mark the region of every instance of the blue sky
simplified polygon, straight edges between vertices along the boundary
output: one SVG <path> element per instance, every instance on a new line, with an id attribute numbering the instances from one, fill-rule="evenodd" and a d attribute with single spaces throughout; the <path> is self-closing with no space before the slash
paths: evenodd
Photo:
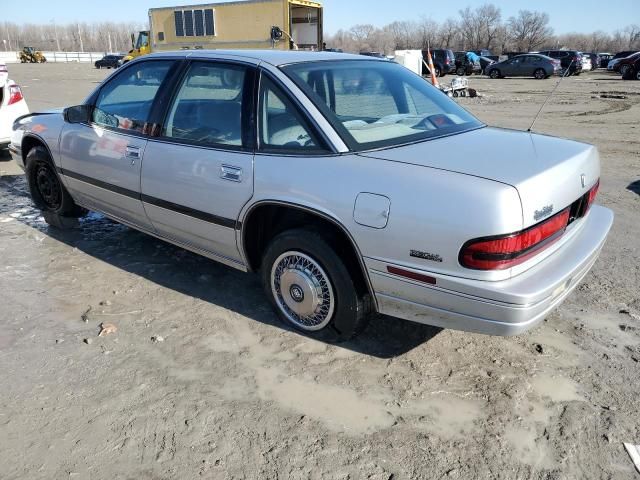
<path id="1" fill-rule="evenodd" d="M 555 33 L 605 31 L 609 32 L 632 23 L 640 23 L 640 0 L 583 0 L 579 1 L 555 0 L 495 0 L 489 1 L 502 9 L 503 19 L 515 14 L 521 9 L 533 9 L 549 13 Z M 147 23 L 147 8 L 193 3 L 207 3 L 203 1 L 175 0 L 171 1 L 161 0 L 146 1 L 140 0 L 81 1 L 73 0 L 29 0 L 27 9 L 18 2 L 10 2 L 11 7 L 3 7 L 2 19 L 19 23 L 45 23 L 54 20 L 59 23 L 106 20 Z M 457 18 L 459 8 L 479 6 L 488 0 L 463 0 L 459 2 L 436 0 L 392 0 L 388 1 L 354 0 L 322 0 L 325 7 L 325 31 L 330 34 L 341 28 L 347 28 L 356 23 L 369 23 L 379 26 L 398 20 L 417 19 L 424 15 L 438 21 L 442 21 L 449 17 Z"/>

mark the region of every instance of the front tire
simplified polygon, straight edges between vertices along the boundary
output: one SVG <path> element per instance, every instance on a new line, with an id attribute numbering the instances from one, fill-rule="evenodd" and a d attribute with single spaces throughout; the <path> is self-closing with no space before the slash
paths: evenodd
<path id="1" fill-rule="evenodd" d="M 493 79 L 497 79 L 501 77 L 500 71 L 497 69 L 491 69 L 489 73 L 489 77 Z"/>
<path id="2" fill-rule="evenodd" d="M 534 78 L 539 80 L 547 78 L 546 72 L 542 68 L 538 68 L 540 69 L 535 70 L 534 74 Z"/>
<path id="3" fill-rule="evenodd" d="M 307 229 L 293 229 L 281 233 L 274 238 L 267 248 L 262 260 L 261 273 L 264 290 L 278 316 L 287 324 L 311 336 L 328 335 L 330 341 L 348 340 L 363 330 L 367 323 L 371 308 L 368 293 L 360 293 L 357 285 L 340 257 L 332 247 L 329 240 L 315 230 Z"/>
<path id="4" fill-rule="evenodd" d="M 81 216 L 85 213 L 84 209 L 78 206 L 62 183 L 56 171 L 52 160 L 44 147 L 34 147 L 29 152 L 26 158 L 26 174 L 31 197 L 37 208 L 41 210 L 46 221 L 51 225 L 59 227 L 66 224 L 63 218 L 76 218 Z"/>

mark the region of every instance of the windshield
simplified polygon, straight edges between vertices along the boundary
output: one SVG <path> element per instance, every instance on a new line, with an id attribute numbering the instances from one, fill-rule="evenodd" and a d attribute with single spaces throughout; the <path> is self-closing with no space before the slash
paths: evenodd
<path id="1" fill-rule="evenodd" d="M 301 87 L 332 124 L 351 150 L 362 150 L 397 145 L 456 133 L 483 126 L 478 120 L 422 78 L 404 67 L 392 62 L 348 60 L 299 63 L 283 67 L 284 71 Z"/>
<path id="2" fill-rule="evenodd" d="M 138 37 L 137 43 L 136 45 L 136 49 L 141 49 L 139 48 L 144 47 L 148 46 L 149 40 L 149 32 L 144 31 L 140 31 Z"/>

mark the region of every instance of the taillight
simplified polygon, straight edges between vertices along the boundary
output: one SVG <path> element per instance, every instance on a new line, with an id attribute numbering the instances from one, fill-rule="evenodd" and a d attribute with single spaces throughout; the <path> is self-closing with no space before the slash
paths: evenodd
<path id="1" fill-rule="evenodd" d="M 594 202 L 596 197 L 599 190 L 599 179 L 596 184 L 589 190 L 588 195 L 588 201 L 585 212 L 586 215 L 586 213 Z"/>
<path id="2" fill-rule="evenodd" d="M 10 105 L 16 103 L 20 101 L 24 98 L 21 90 L 19 86 L 17 85 L 10 85 L 9 88 L 9 96 L 8 105 Z"/>
<path id="3" fill-rule="evenodd" d="M 463 247 L 459 256 L 460 263 L 465 267 L 480 270 L 502 270 L 523 263 L 562 236 L 568 224 L 570 216 L 570 209 L 569 207 L 550 218 L 534 226 L 517 233 L 499 236 L 481 238 L 469 241 Z"/>

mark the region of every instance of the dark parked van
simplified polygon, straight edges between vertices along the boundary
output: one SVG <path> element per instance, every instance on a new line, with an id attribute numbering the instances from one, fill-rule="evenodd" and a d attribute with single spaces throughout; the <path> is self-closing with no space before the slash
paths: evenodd
<path id="1" fill-rule="evenodd" d="M 456 69 L 456 65 L 454 52 L 450 49 L 432 49 L 431 54 L 434 66 L 436 76 L 439 77 L 450 73 L 451 74 L 455 73 Z M 424 63 L 422 71 L 423 75 L 427 75 L 430 73 Z M 426 63 L 428 64 L 427 50 L 423 50 L 423 57 Z"/>

